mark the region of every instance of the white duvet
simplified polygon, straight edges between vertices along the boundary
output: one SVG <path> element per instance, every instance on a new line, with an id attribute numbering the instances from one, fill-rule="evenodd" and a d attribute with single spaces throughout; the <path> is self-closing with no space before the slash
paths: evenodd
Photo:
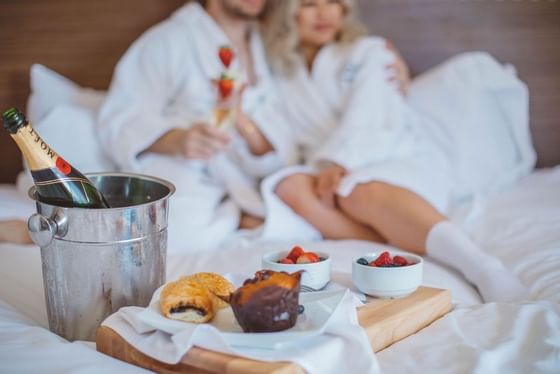
<path id="1" fill-rule="evenodd" d="M 530 288 L 532 300 L 514 304 L 491 303 L 481 304 L 477 292 L 455 272 L 427 259 L 423 284 L 430 286 L 450 289 L 453 295 L 454 310 L 428 327 L 376 354 L 383 372 L 399 373 L 410 372 L 482 373 L 515 372 L 526 373 L 543 372 L 560 373 L 560 193 L 560 167 L 534 172 L 509 191 L 478 202 L 473 206 L 456 208 L 451 217 L 468 230 L 481 247 L 500 258 Z M 2 244 L 0 250 L 0 373 L 31 372 L 125 372 L 142 370 L 97 353 L 91 343 L 67 342 L 47 330 L 39 250 L 35 247 Z M 203 254 L 173 255 L 168 259 L 168 279 L 174 279 L 181 275 L 197 271 L 235 272 L 249 274 L 260 268 L 260 254 L 290 245 L 278 243 L 256 247 L 231 248 Z M 351 259 L 379 246 L 371 243 L 354 241 L 302 243 L 309 248 L 330 253 L 333 259 L 333 276 L 341 282 L 348 281 Z M 26 215 L 34 208 L 10 186 L 0 187 L 0 218 Z"/>

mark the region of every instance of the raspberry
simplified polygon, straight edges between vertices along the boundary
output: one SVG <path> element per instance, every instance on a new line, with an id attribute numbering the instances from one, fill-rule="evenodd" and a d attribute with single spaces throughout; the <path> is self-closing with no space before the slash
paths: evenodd
<path id="1" fill-rule="evenodd" d="M 397 266 L 406 266 L 408 265 L 408 261 L 404 257 L 400 256 L 395 256 L 393 259 L 393 264 Z"/>
<path id="2" fill-rule="evenodd" d="M 379 255 L 377 259 L 374 260 L 374 262 L 375 266 L 382 267 L 384 267 L 388 265 L 392 265 L 393 262 L 390 255 L 388 251 L 385 251 Z"/>

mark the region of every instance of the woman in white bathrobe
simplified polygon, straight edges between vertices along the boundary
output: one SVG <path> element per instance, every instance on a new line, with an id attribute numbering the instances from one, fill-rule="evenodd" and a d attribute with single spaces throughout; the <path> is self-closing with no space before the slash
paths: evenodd
<path id="1" fill-rule="evenodd" d="M 364 37 L 351 17 L 353 9 L 351 1 L 305 0 L 280 1 L 266 25 L 264 34 L 270 62 L 278 75 L 276 85 L 282 97 L 284 121 L 290 128 L 291 137 L 284 140 L 300 150 L 304 166 L 284 170 L 268 178 L 262 185 L 268 211 L 263 235 L 272 238 L 279 232 L 286 238 L 290 230 L 297 231 L 300 239 L 314 235 L 334 239 L 353 238 L 380 241 L 420 254 L 429 254 L 460 271 L 477 286 L 486 301 L 519 299 L 526 296 L 524 287 L 498 260 L 484 253 L 459 229 L 447 221 L 444 215 L 453 192 L 455 165 L 446 158 L 455 145 L 445 143 L 450 138 L 443 127 L 415 111 L 386 80 L 385 66 L 393 60 L 382 38 Z M 297 213 L 302 219 L 290 218 L 288 211 Z"/>

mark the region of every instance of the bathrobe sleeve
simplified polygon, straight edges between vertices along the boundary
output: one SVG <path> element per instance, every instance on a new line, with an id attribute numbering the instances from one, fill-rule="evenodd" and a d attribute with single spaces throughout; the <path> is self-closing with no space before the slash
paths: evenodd
<path id="1" fill-rule="evenodd" d="M 137 170 L 137 155 L 153 143 L 166 132 L 175 127 L 185 127 L 185 123 L 189 123 L 189 118 L 183 112 L 181 115 L 168 113 L 168 105 L 179 88 L 188 79 L 186 72 L 190 71 L 188 53 L 188 41 L 174 24 L 167 22 L 150 29 L 131 46 L 117 65 L 107 98 L 99 113 L 100 139 L 107 152 L 121 168 Z M 178 41 L 184 44 L 178 46 Z"/>
<path id="2" fill-rule="evenodd" d="M 261 156 L 256 156 L 251 153 L 246 143 L 242 142 L 239 146 L 235 147 L 239 160 L 243 163 L 244 169 L 250 174 L 257 177 L 264 177 L 269 175 L 286 166 L 293 165 L 298 162 L 298 156 L 297 152 L 288 123 L 282 115 L 282 106 L 277 92 L 269 78 L 256 87 L 249 88 L 245 91 L 243 99 L 243 109 L 248 117 L 252 119 L 255 124 L 267 139 L 273 145 L 273 151 Z"/>
<path id="3" fill-rule="evenodd" d="M 406 108 L 403 99 L 387 80 L 385 67 L 391 56 L 378 42 L 374 43 L 366 39 L 354 47 L 350 61 L 355 70 L 353 76 L 342 79 L 339 88 L 348 92 L 342 95 L 344 101 L 338 125 L 324 144 L 317 149 L 310 157 L 310 164 L 320 170 L 325 163 L 337 163 L 351 172 L 368 164 L 386 160 L 402 149 L 401 139 L 407 130 L 405 115 Z"/>

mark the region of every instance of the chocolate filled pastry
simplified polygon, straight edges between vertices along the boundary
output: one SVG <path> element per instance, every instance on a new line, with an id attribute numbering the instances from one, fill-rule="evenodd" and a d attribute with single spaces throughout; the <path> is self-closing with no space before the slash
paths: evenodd
<path id="1" fill-rule="evenodd" d="M 231 294 L 234 290 L 234 286 L 226 279 L 217 273 L 203 272 L 183 277 L 177 281 L 169 283 L 165 286 L 160 295 L 160 310 L 166 317 L 186 322 L 201 323 L 210 321 L 214 316 L 217 311 L 228 306 L 228 302 Z"/>
<path id="2" fill-rule="evenodd" d="M 299 296 L 301 272 L 290 274 L 283 272 L 277 272 L 269 270 L 261 270 L 256 273 L 254 278 L 246 280 L 243 286 L 237 289 L 231 296 L 230 303 L 236 319 L 245 332 L 268 332 L 281 331 L 293 327 L 297 320 L 299 305 L 298 301 Z"/>
<path id="3" fill-rule="evenodd" d="M 228 302 L 231 294 L 235 289 L 232 283 L 217 273 L 206 272 L 202 272 L 181 278 L 192 281 L 201 285 L 208 289 L 212 297 L 214 305 L 217 310 L 225 308 L 229 306 Z"/>
<path id="4" fill-rule="evenodd" d="M 212 295 L 208 289 L 197 283 L 184 278 L 174 282 L 168 283 L 161 292 L 160 297 L 160 309 L 163 315 L 171 319 L 180 320 L 185 322 L 202 323 L 210 321 L 215 316 L 215 308 Z"/>

